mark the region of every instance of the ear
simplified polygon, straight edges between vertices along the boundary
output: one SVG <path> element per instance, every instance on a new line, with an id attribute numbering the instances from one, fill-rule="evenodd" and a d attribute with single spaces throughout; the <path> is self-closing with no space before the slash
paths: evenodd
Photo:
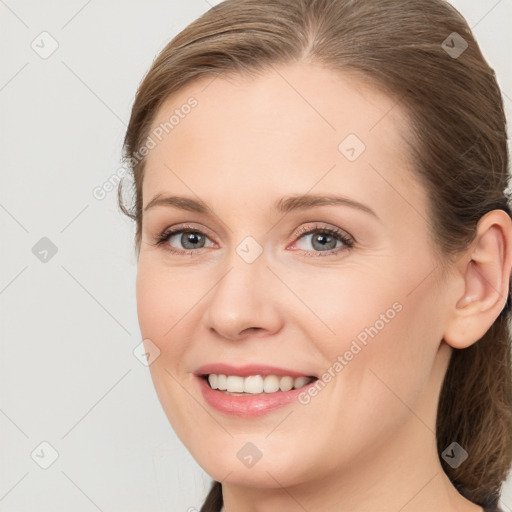
<path id="1" fill-rule="evenodd" d="M 493 210 L 482 217 L 478 223 L 476 236 L 468 250 L 457 265 L 456 280 L 462 280 L 464 294 L 460 294 L 461 286 L 457 286 L 458 293 L 454 293 L 454 298 L 444 335 L 445 342 L 454 348 L 460 349 L 468 347 L 483 337 L 505 307 L 509 291 L 512 262 L 512 219 L 504 210 Z"/>

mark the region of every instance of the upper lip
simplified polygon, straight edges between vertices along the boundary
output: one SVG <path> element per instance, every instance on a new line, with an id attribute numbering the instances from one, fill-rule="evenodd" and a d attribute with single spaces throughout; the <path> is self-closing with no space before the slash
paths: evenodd
<path id="1" fill-rule="evenodd" d="M 315 375 L 284 368 L 259 364 L 249 364 L 241 366 L 235 366 L 224 363 L 212 363 L 203 365 L 195 371 L 195 375 L 202 376 L 212 374 L 219 374 L 245 377 L 253 375 L 270 375 L 283 376 L 300 377 L 304 376 L 309 377 L 316 377 Z"/>

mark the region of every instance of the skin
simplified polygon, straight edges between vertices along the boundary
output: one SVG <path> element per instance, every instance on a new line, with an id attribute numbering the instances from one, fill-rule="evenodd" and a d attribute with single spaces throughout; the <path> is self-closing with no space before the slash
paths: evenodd
<path id="1" fill-rule="evenodd" d="M 158 347 L 161 352 L 149 369 L 164 411 L 182 442 L 206 473 L 222 483 L 226 512 L 273 512 L 277 510 L 320 512 L 399 511 L 403 512 L 482 511 L 458 493 L 442 470 L 435 442 L 435 418 L 439 394 L 452 349 L 470 346 L 486 332 L 505 305 L 511 268 L 512 221 L 504 212 L 492 211 L 480 220 L 476 239 L 442 280 L 427 229 L 426 193 L 413 177 L 406 143 L 407 119 L 395 100 L 349 75 L 336 73 L 307 62 L 273 68 L 259 77 L 204 77 L 169 97 L 156 116 L 153 127 L 166 120 L 193 95 L 199 104 L 148 154 L 143 189 L 144 208 L 156 194 L 185 196 L 204 201 L 211 210 L 206 215 L 162 205 L 145 210 L 137 278 L 137 308 L 142 336 Z M 217 361 L 239 365 L 256 362 L 296 369 L 308 375 L 320 375 L 348 350 L 357 335 L 398 302 L 403 307 L 306 406 L 295 402 L 261 417 L 246 419 L 219 413 L 204 402 L 192 373 L 201 365 Z M 379 218 L 349 206 L 329 205 L 281 214 L 272 210 L 273 203 L 285 195 L 309 193 L 344 195 L 373 209 Z M 179 234 L 165 243 L 180 252 L 192 247 L 193 255 L 174 254 L 153 242 L 163 230 L 186 222 L 207 235 L 204 243 L 185 247 Z M 296 236 L 299 227 L 336 227 L 356 240 L 351 249 L 340 241 L 323 249 L 316 234 Z M 338 144 L 351 132 L 366 144 L 366 150 L 352 163 L 338 150 Z M 250 265 L 236 253 L 237 246 L 249 235 L 261 246 L 262 254 Z M 263 453 L 261 459 L 250 469 L 240 462 L 236 453 L 249 441 Z"/>

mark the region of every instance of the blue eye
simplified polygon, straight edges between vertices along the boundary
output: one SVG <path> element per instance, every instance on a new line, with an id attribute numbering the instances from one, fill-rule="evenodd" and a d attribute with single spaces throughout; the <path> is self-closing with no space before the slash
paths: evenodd
<path id="1" fill-rule="evenodd" d="M 155 245 L 160 246 L 165 246 L 165 249 L 172 253 L 181 254 L 191 254 L 194 252 L 205 247 L 205 239 L 209 237 L 197 228 L 193 228 L 189 226 L 182 226 L 182 228 L 166 230 L 156 237 Z M 177 249 L 170 243 L 171 239 L 176 237 L 178 242 L 184 246 L 185 250 L 181 249 Z"/>
<path id="2" fill-rule="evenodd" d="M 341 250 L 346 250 L 352 248 L 354 244 L 353 240 L 340 230 L 316 225 L 312 228 L 303 228 L 297 235 L 298 239 L 312 235 L 310 242 L 313 247 L 319 249 L 321 251 L 313 251 L 314 255 L 319 256 L 331 255 L 337 253 Z M 342 247 L 336 247 L 337 242 L 341 242 Z M 326 248 L 328 250 L 321 250 Z M 312 252 L 306 250 L 306 252 Z"/>
<path id="3" fill-rule="evenodd" d="M 333 255 L 341 251 L 351 249 L 354 244 L 354 240 L 340 230 L 317 225 L 313 227 L 304 227 L 294 236 L 299 240 L 308 236 L 313 235 L 311 241 L 312 247 L 320 250 L 304 250 L 306 255 L 317 256 Z M 179 228 L 166 230 L 162 233 L 156 236 L 154 245 L 158 246 L 162 246 L 173 254 L 192 255 L 200 249 L 205 248 L 206 240 L 210 238 L 202 231 L 190 226 L 182 226 Z M 181 244 L 185 249 L 178 249 L 171 244 L 171 239 L 176 238 L 177 243 Z M 341 247 L 335 247 L 341 241 Z"/>

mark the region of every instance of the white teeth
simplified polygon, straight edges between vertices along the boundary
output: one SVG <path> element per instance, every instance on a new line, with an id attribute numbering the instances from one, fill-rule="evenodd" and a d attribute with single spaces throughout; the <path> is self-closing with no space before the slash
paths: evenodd
<path id="1" fill-rule="evenodd" d="M 294 384 L 294 379 L 291 377 L 287 376 L 280 378 L 280 387 L 281 391 L 288 391 L 292 389 Z"/>
<path id="2" fill-rule="evenodd" d="M 264 392 L 269 393 L 275 392 L 279 390 L 279 377 L 273 375 L 269 375 L 265 377 L 264 382 Z"/>
<path id="3" fill-rule="evenodd" d="M 244 393 L 251 394 L 272 393 L 280 390 L 284 392 L 294 388 L 297 389 L 304 386 L 315 379 L 306 376 L 294 378 L 290 376 L 284 376 L 266 375 L 268 376 L 255 375 L 246 377 L 209 374 L 208 381 L 212 389 L 216 389 L 230 393 Z"/>
<path id="4" fill-rule="evenodd" d="M 256 394 L 263 392 L 263 378 L 259 374 L 254 376 L 250 376 L 244 379 L 243 380 L 243 392 L 247 393 Z"/>
<path id="5" fill-rule="evenodd" d="M 239 376 L 227 376 L 227 391 L 229 392 L 233 392 L 240 393 L 244 391 L 244 378 Z"/>
<path id="6" fill-rule="evenodd" d="M 227 390 L 227 379 L 226 375 L 218 375 L 217 378 L 217 385 L 219 390 Z"/>
<path id="7" fill-rule="evenodd" d="M 298 388 L 302 387 L 311 381 L 310 380 L 308 377 L 299 377 L 294 379 L 294 388 Z"/>
<path id="8" fill-rule="evenodd" d="M 218 389 L 218 375 L 212 374 L 211 373 L 208 377 L 208 380 L 210 385 L 212 389 Z"/>

